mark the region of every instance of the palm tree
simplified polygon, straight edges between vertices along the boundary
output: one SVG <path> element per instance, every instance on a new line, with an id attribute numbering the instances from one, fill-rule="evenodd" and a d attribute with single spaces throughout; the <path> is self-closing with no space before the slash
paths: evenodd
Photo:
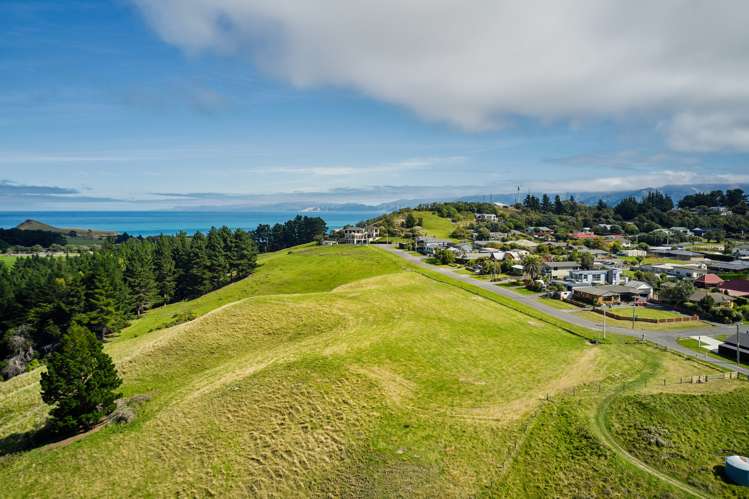
<path id="1" fill-rule="evenodd" d="M 536 280 L 540 277 L 541 273 L 542 259 L 537 255 L 528 255 L 523 258 L 522 262 L 525 272 L 532 281 Z"/>

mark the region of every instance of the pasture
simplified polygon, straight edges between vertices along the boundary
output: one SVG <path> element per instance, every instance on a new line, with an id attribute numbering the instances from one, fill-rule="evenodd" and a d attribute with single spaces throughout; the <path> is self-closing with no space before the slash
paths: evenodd
<path id="1" fill-rule="evenodd" d="M 256 274 L 205 299 L 179 304 L 199 316 L 189 322 L 155 330 L 177 312 L 151 313 L 106 347 L 124 380 L 123 395 L 146 397 L 133 424 L 108 426 L 69 445 L 32 447 L 33 432 L 43 423 L 47 411 L 38 396 L 39 370 L 0 383 L 0 479 L 6 495 L 99 496 L 250 495 L 273 496 L 566 496 L 586 489 L 592 494 L 655 496 L 673 491 L 673 487 L 635 467 L 598 437 L 592 417 L 604 398 L 627 381 L 672 364 L 679 372 L 702 373 L 708 368 L 643 346 L 620 341 L 602 345 L 589 345 L 583 332 L 510 300 L 428 271 L 414 269 L 394 256 L 373 248 L 307 247 L 265 256 Z"/>

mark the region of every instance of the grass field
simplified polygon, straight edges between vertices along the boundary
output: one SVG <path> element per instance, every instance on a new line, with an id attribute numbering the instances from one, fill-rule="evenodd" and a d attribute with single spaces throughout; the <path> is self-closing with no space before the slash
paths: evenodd
<path id="1" fill-rule="evenodd" d="M 0 479 L 6 496 L 278 496 L 504 496 L 572 496 L 583 490 L 592 495 L 657 496 L 675 492 L 672 486 L 638 469 L 598 438 L 592 416 L 610 391 L 645 372 L 675 374 L 703 372 L 708 368 L 625 340 L 593 347 L 582 336 L 586 333 L 501 296 L 404 263 L 395 256 L 374 248 L 328 247 L 312 247 L 264 256 L 256 275 L 199 301 L 179 305 L 203 315 L 197 320 L 144 334 L 175 313 L 150 314 L 106 347 L 124 379 L 124 396 L 148 395 L 132 424 L 109 426 L 69 445 L 26 450 L 25 444 L 47 413 L 38 396 L 38 370 L 0 384 Z"/>
<path id="2" fill-rule="evenodd" d="M 697 320 L 693 321 L 670 323 L 660 323 L 660 324 L 638 321 L 635 322 L 635 329 L 654 330 L 672 330 L 709 327 L 709 325 L 702 321 Z M 591 311 L 581 311 L 575 313 L 588 320 L 597 324 L 602 324 L 604 319 L 602 315 Z M 626 328 L 632 328 L 632 320 L 617 320 L 607 316 L 606 321 L 607 325 L 612 326 Z"/>
<path id="3" fill-rule="evenodd" d="M 424 219 L 422 227 L 427 234 L 434 237 L 442 239 L 451 239 L 450 235 L 455 229 L 458 226 L 449 219 L 440 217 L 428 211 L 413 211 L 415 217 Z"/>
<path id="4" fill-rule="evenodd" d="M 684 315 L 678 312 L 648 307 L 638 307 L 624 306 L 622 307 L 615 307 L 610 310 L 618 315 L 623 315 L 631 318 L 634 307 L 635 316 L 638 317 L 653 319 L 665 319 L 685 317 Z"/>
<path id="5" fill-rule="evenodd" d="M 558 299 L 542 297 L 538 299 L 539 303 L 555 308 L 562 310 L 580 310 L 580 307 L 577 306 Z"/>
<path id="6" fill-rule="evenodd" d="M 18 257 L 6 255 L 0 255 L 0 264 L 3 264 L 7 266 L 12 266 L 17 258 Z"/>
<path id="7" fill-rule="evenodd" d="M 625 447 L 636 456 L 657 468 L 711 495 L 746 497 L 746 488 L 728 484 L 723 478 L 723 461 L 727 455 L 736 454 L 745 455 L 749 449 L 749 389 L 745 388 L 736 391 L 726 391 L 722 393 L 686 394 L 630 395 L 615 401 L 611 411 L 611 425 Z"/>

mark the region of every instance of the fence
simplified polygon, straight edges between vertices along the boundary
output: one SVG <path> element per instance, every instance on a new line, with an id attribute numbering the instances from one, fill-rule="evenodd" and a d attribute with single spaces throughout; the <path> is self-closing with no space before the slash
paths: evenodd
<path id="1" fill-rule="evenodd" d="M 635 314 L 634 321 L 659 324 L 666 323 L 687 322 L 699 320 L 699 316 L 695 315 L 684 317 L 662 318 L 658 319 L 652 318 L 640 317 Z M 632 321 L 632 316 L 623 316 L 611 311 L 606 311 L 605 316 L 618 320 L 627 321 Z M 603 310 L 599 308 L 594 308 L 593 311 L 604 316 Z"/>

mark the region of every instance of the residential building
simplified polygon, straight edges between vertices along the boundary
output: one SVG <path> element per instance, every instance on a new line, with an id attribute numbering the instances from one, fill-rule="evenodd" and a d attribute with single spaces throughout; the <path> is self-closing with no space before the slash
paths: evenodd
<path id="1" fill-rule="evenodd" d="M 706 288 L 712 288 L 717 286 L 723 282 L 721 278 L 715 274 L 709 273 L 701 276 L 696 279 L 694 283 L 695 287 Z"/>
<path id="2" fill-rule="evenodd" d="M 494 251 L 490 254 L 492 259 L 498 261 L 503 261 L 508 260 L 520 262 L 523 258 L 529 254 L 529 252 L 521 249 L 516 250 L 500 251 Z"/>
<path id="3" fill-rule="evenodd" d="M 675 227 L 671 227 L 670 229 L 671 233 L 678 233 L 687 236 L 692 236 L 693 234 L 691 230 L 686 227 L 683 227 L 677 226 Z"/>
<path id="4" fill-rule="evenodd" d="M 639 270 L 647 272 L 652 272 L 658 274 L 663 274 L 674 277 L 695 279 L 707 273 L 705 264 L 650 264 L 648 265 L 640 265 Z"/>
<path id="5" fill-rule="evenodd" d="M 368 244 L 379 237 L 379 228 L 374 226 L 366 227 L 347 226 L 342 229 L 343 236 L 342 242 L 346 244 L 359 245 Z"/>
<path id="6" fill-rule="evenodd" d="M 749 296 L 749 280 L 739 279 L 735 279 L 722 282 L 717 286 L 720 291 L 734 297 L 744 297 Z"/>
<path id="7" fill-rule="evenodd" d="M 580 270 L 581 266 L 579 262 L 573 261 L 562 261 L 558 262 L 546 262 L 542 267 L 542 274 L 547 277 L 553 279 L 567 279 L 571 271 Z"/>
<path id="8" fill-rule="evenodd" d="M 595 285 L 612 284 L 617 285 L 623 282 L 622 274 L 622 270 L 618 268 L 610 268 L 612 269 L 590 270 L 574 270 L 569 272 L 569 280 L 570 280 L 578 284 L 589 285 Z"/>
<path id="9" fill-rule="evenodd" d="M 628 257 L 642 257 L 644 258 L 647 254 L 648 253 L 644 250 L 640 249 L 627 249 L 620 252 L 623 256 Z"/>
<path id="10" fill-rule="evenodd" d="M 652 247 L 647 250 L 648 256 L 675 259 L 687 261 L 699 261 L 704 259 L 702 254 L 680 249 L 674 249 L 667 247 Z"/>
<path id="11" fill-rule="evenodd" d="M 738 349 L 740 362 L 747 362 L 749 359 L 749 333 L 745 332 L 740 332 L 740 333 L 732 335 L 725 339 L 725 341 L 719 345 L 718 350 L 720 354 L 732 360 L 736 360 L 737 351 Z"/>
<path id="12" fill-rule="evenodd" d="M 495 222 L 499 219 L 498 218 L 496 214 L 482 213 L 476 213 L 475 217 L 477 222 L 478 221 Z"/>
<path id="13" fill-rule="evenodd" d="M 424 237 L 420 237 L 416 239 L 416 251 L 422 254 L 427 255 L 433 255 L 437 249 L 443 249 L 447 247 L 449 243 L 448 241 L 440 240 L 433 238 Z"/>
<path id="14" fill-rule="evenodd" d="M 744 272 L 749 270 L 749 262 L 738 260 L 729 261 L 707 260 L 706 265 L 708 269 L 717 272 Z"/>
<path id="15" fill-rule="evenodd" d="M 653 297 L 653 287 L 649 284 L 643 281 L 634 280 L 630 280 L 622 285 L 628 288 L 632 288 L 637 293 L 640 298 L 647 300 Z"/>
<path id="16" fill-rule="evenodd" d="M 693 303 L 698 303 L 706 297 L 708 296 L 712 299 L 716 306 L 729 308 L 733 307 L 734 298 L 725 294 L 718 292 L 711 292 L 705 289 L 697 289 L 686 300 Z"/>
<path id="17" fill-rule="evenodd" d="M 636 285 L 632 287 L 624 285 L 603 285 L 601 286 L 592 286 L 576 287 L 572 289 L 573 299 L 594 305 L 615 304 L 625 301 L 629 302 L 645 300 L 652 294 L 652 288 L 639 289 Z"/>

